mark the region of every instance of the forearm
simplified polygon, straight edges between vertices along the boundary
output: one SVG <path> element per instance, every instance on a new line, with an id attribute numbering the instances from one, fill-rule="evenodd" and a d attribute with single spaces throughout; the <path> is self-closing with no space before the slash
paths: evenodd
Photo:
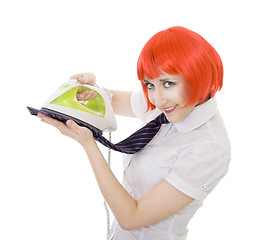
<path id="1" fill-rule="evenodd" d="M 135 116 L 132 111 L 130 100 L 130 99 L 132 92 L 125 91 L 111 90 L 110 91 L 113 95 L 112 100 L 112 104 L 115 114 L 125 116 L 131 117 L 135 117 Z"/>
<path id="2" fill-rule="evenodd" d="M 113 94 L 112 99 L 112 104 L 115 114 L 125 116 L 131 117 L 135 117 L 135 116 L 132 111 L 130 101 L 130 97 L 132 93 L 127 91 L 109 90 Z M 96 83 L 96 78 L 94 74 L 90 73 L 82 73 L 71 76 L 71 79 L 76 79 L 82 84 L 87 84 L 98 87 Z M 83 100 L 83 101 L 92 99 L 93 95 L 88 95 L 90 91 L 85 91 L 82 93 L 77 95 L 77 99 L 79 100 Z M 92 97 L 92 98 L 85 99 L 87 98 L 85 97 Z"/>
<path id="3" fill-rule="evenodd" d="M 120 225 L 123 229 L 130 230 L 139 228 L 153 224 L 173 215 L 192 202 L 194 199 L 174 187 L 169 183 L 167 181 L 163 180 L 157 184 L 150 190 L 136 201 L 122 186 L 118 181 L 110 169 L 93 138 L 92 132 L 87 128 L 78 126 L 74 121 L 68 120 L 65 124 L 57 120 L 51 118 L 41 113 L 38 113 L 38 117 L 40 117 L 42 121 L 47 123 L 55 127 L 63 134 L 74 139 L 83 146 L 88 156 L 102 194 L 109 205 Z"/>
<path id="4" fill-rule="evenodd" d="M 87 143 L 89 145 L 83 146 L 88 157 L 91 165 L 99 187 L 106 201 L 110 207 L 115 217 L 122 228 L 126 229 L 130 221 L 133 221 L 134 216 L 137 209 L 137 203 L 118 181 L 112 172 L 94 140 Z"/>

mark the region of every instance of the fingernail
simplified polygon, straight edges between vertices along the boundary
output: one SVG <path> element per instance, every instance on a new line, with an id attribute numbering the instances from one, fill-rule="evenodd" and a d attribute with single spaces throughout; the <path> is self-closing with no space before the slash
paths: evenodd
<path id="1" fill-rule="evenodd" d="M 72 126 L 72 122 L 69 120 L 66 121 L 67 126 Z"/>

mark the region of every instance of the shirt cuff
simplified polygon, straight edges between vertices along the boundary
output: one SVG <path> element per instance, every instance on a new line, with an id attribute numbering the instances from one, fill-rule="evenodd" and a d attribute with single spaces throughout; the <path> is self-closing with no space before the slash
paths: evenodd
<path id="1" fill-rule="evenodd" d="M 187 183 L 173 172 L 170 173 L 170 174 L 165 180 L 180 191 L 196 200 L 203 201 L 206 197 L 208 194 L 208 193 L 204 191 L 194 187 L 191 185 Z"/>

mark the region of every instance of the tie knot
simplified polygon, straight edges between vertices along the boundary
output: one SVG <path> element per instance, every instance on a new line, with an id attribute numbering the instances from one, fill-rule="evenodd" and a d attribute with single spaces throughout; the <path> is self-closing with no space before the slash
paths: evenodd
<path id="1" fill-rule="evenodd" d="M 166 117 L 164 113 L 160 114 L 157 118 L 157 122 L 160 124 L 158 125 L 169 123 L 169 122 Z"/>

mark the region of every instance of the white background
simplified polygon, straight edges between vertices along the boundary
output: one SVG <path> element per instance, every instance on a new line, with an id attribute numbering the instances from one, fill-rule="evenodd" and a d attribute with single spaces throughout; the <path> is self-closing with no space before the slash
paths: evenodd
<path id="1" fill-rule="evenodd" d="M 27 112 L 26 105 L 38 108 L 55 89 L 73 74 L 88 71 L 95 72 L 99 85 L 109 88 L 134 91 L 141 89 L 136 76 L 136 62 L 142 47 L 150 37 L 160 30 L 177 25 L 183 26 L 198 32 L 214 46 L 222 57 L 225 69 L 224 86 L 221 92 L 217 94 L 218 105 L 227 127 L 232 145 L 232 160 L 229 173 L 206 200 L 204 205 L 190 222 L 188 240 L 197 239 L 203 240 L 260 239 L 260 156 L 260 90 L 261 22 L 259 1 L 228 1 L 142 0 L 136 1 L 104 0 L 66 1 L 50 0 L 40 1 L 26 0 L 20 1 L 10 0 L 0 2 L 0 55 L 1 107 L 0 196 L 0 240 L 38 239 L 61 240 L 106 239 L 106 221 L 102 198 L 97 186 L 88 161 L 82 148 L 74 141 L 61 135 L 56 129 L 41 122 Z M 113 134 L 113 142 L 119 141 L 135 130 L 141 124 L 137 120 L 120 117 L 118 120 L 119 130 Z M 120 154 L 112 153 L 112 168 L 120 181 L 122 168 Z"/>

